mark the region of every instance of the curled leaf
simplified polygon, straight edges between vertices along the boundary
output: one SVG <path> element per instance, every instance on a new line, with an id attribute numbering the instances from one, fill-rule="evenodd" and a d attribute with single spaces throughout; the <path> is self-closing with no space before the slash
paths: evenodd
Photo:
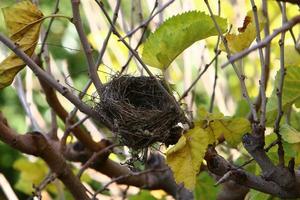
<path id="1" fill-rule="evenodd" d="M 8 29 L 10 39 L 22 50 L 30 57 L 33 53 L 35 48 L 38 41 L 40 29 L 41 24 L 43 19 L 43 15 L 34 4 L 29 1 L 22 1 L 9 7 L 3 8 L 2 10 L 4 17 L 5 22 Z M 10 55 L 0 63 L 0 89 L 1 89 L 11 84 L 15 76 L 20 70 L 24 68 L 25 64 L 22 59 L 21 59 L 13 53 Z"/>
<path id="2" fill-rule="evenodd" d="M 142 55 L 142 58 L 145 63 L 153 67 L 161 69 L 166 69 L 177 56 L 196 41 L 218 34 L 214 24 L 210 16 L 205 14 L 204 12 L 195 11 L 191 11 L 172 17 L 166 21 L 152 34 L 149 37 L 145 43 Z M 222 32 L 226 32 L 227 24 L 226 19 L 215 16 L 216 20 L 220 27 Z"/>
<path id="3" fill-rule="evenodd" d="M 229 48 L 232 53 L 236 53 L 241 51 L 249 47 L 256 37 L 256 28 L 254 16 L 252 11 L 249 11 L 246 16 L 242 27 L 238 28 L 238 34 L 233 34 L 229 33 L 225 35 L 227 42 Z M 265 24 L 265 19 L 261 11 L 258 11 L 259 28 L 262 30 Z M 220 48 L 221 50 L 225 51 L 225 48 L 223 43 L 221 43 Z"/>

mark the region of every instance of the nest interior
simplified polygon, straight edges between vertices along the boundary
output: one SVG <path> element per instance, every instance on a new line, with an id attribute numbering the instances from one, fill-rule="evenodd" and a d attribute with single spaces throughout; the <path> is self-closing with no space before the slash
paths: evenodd
<path id="1" fill-rule="evenodd" d="M 157 80 L 167 89 L 167 87 L 159 77 L 151 77 L 143 76 L 137 77 L 124 75 L 122 76 L 116 77 L 106 84 L 105 85 L 101 93 L 100 99 L 95 108 L 97 112 L 99 112 L 114 124 L 114 131 L 117 135 L 121 144 L 123 144 L 134 149 L 139 149 L 147 147 L 156 142 L 161 142 L 167 145 L 176 143 L 181 135 L 181 129 L 177 124 L 182 121 L 182 115 L 175 108 L 173 104 L 158 85 Z"/>

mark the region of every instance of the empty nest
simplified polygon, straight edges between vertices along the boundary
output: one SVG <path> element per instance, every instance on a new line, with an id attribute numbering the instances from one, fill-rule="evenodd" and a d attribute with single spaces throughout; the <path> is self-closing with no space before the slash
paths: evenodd
<path id="1" fill-rule="evenodd" d="M 123 75 L 114 78 L 105 85 L 101 93 L 100 99 L 95 108 L 97 112 L 101 112 L 101 115 L 105 117 L 113 123 L 114 127 L 114 131 L 118 137 L 120 143 L 134 149 L 141 149 L 147 147 L 156 142 L 161 142 L 167 145 L 176 143 L 181 135 L 181 129 L 177 124 L 182 121 L 182 115 L 176 109 L 174 105 L 158 85 L 157 80 L 170 92 L 162 80 L 157 77 L 147 77 L 145 76 L 135 77 L 127 75 Z"/>

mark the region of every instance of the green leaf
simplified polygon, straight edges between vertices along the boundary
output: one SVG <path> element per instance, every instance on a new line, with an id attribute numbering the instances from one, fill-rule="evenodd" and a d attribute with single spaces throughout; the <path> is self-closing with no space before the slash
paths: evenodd
<path id="1" fill-rule="evenodd" d="M 142 55 L 142 60 L 147 64 L 153 67 L 162 69 L 166 69 L 177 56 L 196 41 L 215 35 L 218 35 L 218 31 L 216 29 L 211 17 L 203 12 L 195 11 L 191 11 L 172 17 L 166 21 L 152 34 L 148 38 L 144 45 L 144 49 Z M 216 20 L 220 27 L 222 32 L 226 32 L 227 24 L 226 19 L 215 16 Z"/>
<path id="2" fill-rule="evenodd" d="M 247 194 L 246 198 L 244 199 L 251 200 L 269 200 L 271 199 L 271 195 L 264 193 L 260 192 L 256 190 L 251 189 Z"/>
<path id="3" fill-rule="evenodd" d="M 177 183 L 184 183 L 184 186 L 192 191 L 194 189 L 196 182 L 196 176 L 200 170 L 200 166 L 203 160 L 209 142 L 207 133 L 200 127 L 196 125 L 193 130 L 191 129 L 183 135 L 181 137 L 177 144 L 169 149 L 166 154 L 167 163 L 173 171 L 174 176 Z"/>
<path id="4" fill-rule="evenodd" d="M 215 181 L 212 176 L 210 176 L 206 171 L 202 172 L 197 176 L 197 180 L 196 185 L 194 192 L 194 199 L 201 200 L 212 200 L 217 199 L 217 195 L 220 189 L 219 185 L 217 188 L 214 184 L 215 184 Z"/>
<path id="5" fill-rule="evenodd" d="M 27 1 L 22 1 L 11 6 L 2 9 L 5 21 L 10 35 L 10 39 L 18 45 L 21 50 L 23 50 L 29 57 L 33 54 L 39 38 L 40 27 L 43 19 L 43 15 L 34 4 L 30 1 L 26 0 Z M 21 59 L 13 53 L 0 63 L 0 89 L 1 89 L 11 84 L 15 76 L 19 71 L 25 67 L 25 64 L 22 59 Z"/>
<path id="6" fill-rule="evenodd" d="M 296 130 L 296 129 L 292 127 L 287 124 L 285 124 L 280 127 L 280 133 L 284 141 L 288 142 L 289 143 L 299 143 L 300 141 L 300 132 Z"/>
<path id="7" fill-rule="evenodd" d="M 287 67 L 286 70 L 286 74 L 284 80 L 282 95 L 282 104 L 284 112 L 289 106 L 290 106 L 297 101 L 300 100 L 300 68 L 298 67 Z M 269 124 L 273 123 L 276 117 L 277 113 L 278 104 L 277 103 L 277 97 L 276 93 L 278 85 L 280 74 L 280 72 L 278 71 L 275 78 L 275 82 L 273 91 L 270 98 L 269 99 L 267 105 L 267 120 L 268 124 Z"/>
<path id="8" fill-rule="evenodd" d="M 13 168 L 19 171 L 20 171 L 20 177 L 18 181 L 15 186 L 17 189 L 27 194 L 32 194 L 33 189 L 32 185 L 38 185 L 47 175 L 49 171 L 45 163 L 41 160 L 40 159 L 34 162 L 30 162 L 29 160 L 24 157 L 19 159 L 14 163 Z M 49 184 L 47 187 L 51 192 L 55 192 L 56 190 L 55 186 L 53 184 Z"/>

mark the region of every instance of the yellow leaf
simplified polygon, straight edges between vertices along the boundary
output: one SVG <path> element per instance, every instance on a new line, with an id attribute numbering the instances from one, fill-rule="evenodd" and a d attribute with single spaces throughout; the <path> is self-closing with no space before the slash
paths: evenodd
<path id="1" fill-rule="evenodd" d="M 208 137 L 207 133 L 203 129 L 196 125 L 195 128 L 190 130 L 182 136 L 176 145 L 168 150 L 166 154 L 167 165 L 168 164 L 172 170 L 177 183 L 184 183 L 184 186 L 192 191 L 194 189 L 196 182 L 196 176 L 200 170 L 200 166 L 203 160 L 208 144 Z"/>
<path id="2" fill-rule="evenodd" d="M 33 53 L 39 38 L 40 27 L 43 19 L 43 15 L 34 4 L 29 1 L 22 1 L 11 6 L 2 9 L 6 26 L 7 26 L 10 38 L 15 44 L 29 56 L 32 56 Z M 25 63 L 13 53 L 0 63 L 0 89 L 1 89 L 11 84 L 15 76 L 25 65 Z"/>
<path id="3" fill-rule="evenodd" d="M 209 137 L 209 144 L 216 142 L 219 137 L 223 135 L 225 139 L 231 146 L 235 146 L 242 141 L 241 140 L 241 139 L 243 135 L 251 130 L 250 122 L 246 119 L 242 118 L 236 118 L 226 117 L 221 113 L 208 113 L 205 109 L 201 109 L 200 116 L 200 121 L 198 122 L 202 127 L 208 133 Z"/>
<path id="4" fill-rule="evenodd" d="M 241 51 L 249 47 L 256 37 L 256 33 L 255 20 L 252 11 L 249 11 L 246 16 L 242 27 L 238 28 L 239 34 L 235 34 L 227 33 L 225 36 L 229 48 L 232 53 L 236 53 Z M 260 32 L 262 30 L 265 24 L 265 19 L 261 11 L 258 11 L 258 16 Z M 225 51 L 225 46 L 224 48 L 223 42 L 220 46 L 221 51 Z"/>

